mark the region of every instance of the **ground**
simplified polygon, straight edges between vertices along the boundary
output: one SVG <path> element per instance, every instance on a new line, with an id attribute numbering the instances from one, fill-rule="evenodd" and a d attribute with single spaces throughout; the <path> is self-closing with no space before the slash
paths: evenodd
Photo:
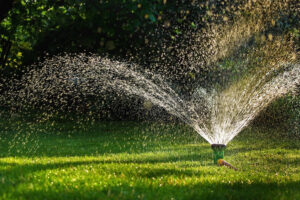
<path id="1" fill-rule="evenodd" d="M 58 131 L 54 129 L 43 129 L 43 125 L 30 125 L 26 128 L 20 128 L 21 124 L 13 126 L 1 127 L 0 136 L 0 199 L 128 199 L 253 199 L 300 199 L 300 140 L 286 135 L 282 131 L 250 127 L 246 129 L 229 143 L 225 152 L 225 160 L 239 169 L 238 171 L 214 165 L 212 159 L 212 151 L 209 144 L 190 128 L 182 125 L 151 123 L 123 122 L 100 122 L 83 129 L 77 129 L 71 125 L 55 124 L 54 127 L 63 127 Z"/>

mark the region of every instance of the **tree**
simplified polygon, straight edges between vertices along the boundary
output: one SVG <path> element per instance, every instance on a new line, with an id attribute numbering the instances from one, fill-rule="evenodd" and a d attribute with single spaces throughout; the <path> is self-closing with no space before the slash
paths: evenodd
<path id="1" fill-rule="evenodd" d="M 18 0 L 4 0 L 0 1 L 0 24 L 2 20 L 7 17 L 7 16 L 9 12 L 13 7 L 14 4 L 18 2 Z"/>

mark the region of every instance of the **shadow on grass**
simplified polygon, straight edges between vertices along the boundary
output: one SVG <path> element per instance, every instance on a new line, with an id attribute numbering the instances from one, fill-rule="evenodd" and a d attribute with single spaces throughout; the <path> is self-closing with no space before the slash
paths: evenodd
<path id="1" fill-rule="evenodd" d="M 22 164 L 6 162 L 0 160 L 0 174 L 16 174 L 20 173 L 22 174 L 33 173 L 37 171 L 49 170 L 58 169 L 63 169 L 71 167 L 77 167 L 81 165 L 97 165 L 102 164 L 100 165 L 119 164 L 152 164 L 152 165 L 165 163 L 170 164 L 174 163 L 175 166 L 177 162 L 183 162 L 183 166 L 185 161 L 195 161 L 195 163 L 189 163 L 188 166 L 190 167 L 209 166 L 213 166 L 212 162 L 207 163 L 207 160 L 211 161 L 211 154 L 207 154 L 209 153 L 199 156 L 195 155 L 185 155 L 175 156 L 175 155 L 163 157 L 157 157 L 153 158 L 153 157 L 148 158 L 146 157 L 138 159 L 133 158 L 113 159 L 103 159 L 103 157 L 98 159 L 96 157 L 90 160 L 84 160 L 85 158 L 81 161 L 64 161 L 52 163 L 42 164 L 41 163 L 35 164 L 28 163 Z"/>
<path id="2" fill-rule="evenodd" d="M 204 182 L 200 183 L 175 185 L 171 184 L 158 185 L 146 184 L 143 185 L 139 183 L 135 185 L 131 185 L 127 183 L 123 183 L 119 186 L 110 186 L 99 189 L 87 186 L 87 187 L 72 188 L 65 186 L 58 186 L 59 189 L 37 190 L 30 190 L 14 193 L 13 197 L 17 198 L 21 196 L 26 199 L 191 199 L 195 200 L 200 199 L 241 199 L 245 200 L 249 199 L 268 199 L 299 199 L 300 195 L 299 186 L 300 188 L 300 183 L 292 181 L 288 183 L 242 183 L 234 183 Z"/>
<path id="3" fill-rule="evenodd" d="M 39 157 L 41 156 L 48 157 L 83 156 L 99 156 L 103 155 L 124 153 L 135 154 L 151 152 L 159 152 L 159 151 L 176 153 L 177 152 L 181 153 L 183 152 L 191 154 L 196 158 L 197 156 L 212 157 L 211 145 L 204 141 L 201 141 L 196 144 L 194 143 L 166 141 L 134 141 L 126 140 L 122 141 L 122 136 L 120 141 L 112 141 L 108 138 L 100 139 L 96 138 L 80 139 L 70 139 L 66 138 L 62 139 L 49 138 L 39 142 L 33 143 L 28 143 L 24 145 L 19 144 L 12 147 L 8 145 L 8 140 L 4 140 L 0 141 L 0 157 L 12 157 L 16 156 L 25 157 Z M 236 147 L 233 145 L 229 145 L 225 151 L 225 156 L 233 156 L 239 153 L 243 153 L 251 151 L 261 150 L 261 145 L 253 146 L 240 146 Z M 264 146 L 264 150 L 266 149 L 275 148 L 272 144 L 271 146 Z M 111 141 L 108 144 L 107 141 Z"/>
<path id="4" fill-rule="evenodd" d="M 5 163 L 1 162 L 0 167 L 9 165 L 11 169 L 4 170 L 0 170 L 0 174 L 10 175 L 8 174 L 15 175 L 25 176 L 28 174 L 32 174 L 40 171 L 60 169 L 66 169 L 72 167 L 77 167 L 82 165 L 86 166 L 103 164 L 108 166 L 101 166 L 108 172 L 115 173 L 117 174 L 126 173 L 126 170 L 120 166 L 120 169 L 110 168 L 110 164 L 139 164 L 141 163 L 124 162 L 102 161 L 76 161 L 78 162 L 73 162 L 54 164 L 45 164 L 47 165 L 39 164 L 32 164 L 18 165 Z M 210 175 L 214 175 L 214 173 L 208 171 L 204 173 L 203 171 L 194 171 L 190 169 L 180 169 L 182 168 L 167 169 L 162 166 L 156 168 L 152 166 L 139 166 L 139 169 L 143 171 L 134 174 L 135 177 L 149 178 L 158 177 L 169 175 L 181 177 L 191 177 L 195 176 L 199 177 L 205 175 L 205 176 Z M 206 166 L 213 166 L 211 164 Z M 127 175 L 130 177 L 130 174 Z"/>
<path id="5" fill-rule="evenodd" d="M 216 166 L 211 162 L 211 157 L 207 153 L 206 155 L 199 157 L 197 161 L 193 155 L 187 155 L 178 157 L 176 156 L 170 156 L 162 158 L 154 158 L 134 159 L 130 158 L 126 159 L 114 160 L 107 160 L 97 159 L 77 161 L 65 161 L 52 163 L 42 164 L 41 163 L 35 164 L 28 163 L 22 164 L 5 162 L 0 160 L 0 174 L 19 174 L 19 173 L 23 175 L 29 173 L 33 173 L 38 171 L 58 169 L 64 169 L 72 167 L 77 167 L 83 165 L 98 165 L 121 164 L 149 164 L 153 165 L 158 164 L 174 164 L 174 167 L 179 161 L 181 167 L 188 167 L 211 166 Z M 287 164 L 291 166 L 299 166 L 300 162 L 300 158 L 293 159 L 280 157 L 282 158 L 268 158 L 266 162 L 270 164 L 275 163 L 283 163 Z M 157 175 L 157 176 L 169 174 L 179 174 L 176 172 L 179 172 L 186 176 L 193 175 L 200 175 L 202 174 L 195 174 L 194 172 L 189 173 L 185 170 L 178 170 L 174 169 L 170 170 L 160 169 L 155 172 L 152 169 L 147 176 L 151 176 L 152 173 Z M 184 166 L 184 161 L 195 161 Z"/>
<path id="6" fill-rule="evenodd" d="M 82 161 L 47 164 L 28 164 L 20 165 L 13 163 L 1 162 L 0 167 L 9 166 L 8 170 L 0 170 L 1 177 L 5 177 L 8 182 L 1 186 L 1 190 L 8 192 L 21 185 L 30 185 L 33 180 L 31 179 L 24 180 L 22 177 L 33 174 L 39 171 L 80 166 L 81 165 L 88 165 L 99 164 L 107 165 L 105 170 L 118 174 L 124 173 L 127 178 L 119 186 L 113 185 L 105 186 L 97 189 L 88 184 L 87 185 L 78 183 L 80 187 L 78 188 L 73 185 L 64 184 L 57 182 L 49 188 L 41 189 L 28 188 L 20 192 L 17 190 L 11 193 L 12 197 L 17 199 L 21 197 L 25 199 L 169 199 L 173 198 L 180 199 L 299 199 L 300 195 L 300 181 L 291 181 L 283 183 L 276 182 L 262 183 L 258 182 L 252 183 L 243 182 L 235 183 L 223 183 L 213 181 L 206 177 L 213 177 L 216 175 L 214 171 L 194 171 L 190 169 L 166 169 L 162 167 L 156 168 L 139 166 L 140 172 L 133 174 L 126 174 L 126 170 L 119 168 L 110 168 L 109 164 L 124 164 L 133 163 L 140 164 L 140 161 L 108 161 L 94 160 L 92 161 Z M 152 178 L 159 178 L 163 176 L 170 176 L 184 179 L 190 177 L 204 178 L 204 181 L 186 184 L 180 183 L 178 184 L 166 182 L 162 185 L 156 184 L 151 184 Z M 133 185 L 129 185 L 132 175 L 137 181 L 146 179 L 150 181 L 138 182 Z"/>
<path id="7" fill-rule="evenodd" d="M 79 187 L 69 186 L 59 183 L 46 189 L 34 190 L 36 189 L 26 189 L 21 192 L 17 191 L 12 193 L 12 198 L 18 199 L 20 196 L 26 199 L 169 199 L 173 198 L 178 199 L 280 199 L 300 199 L 300 183 L 291 181 L 283 183 L 277 182 L 263 183 L 259 182 L 245 183 L 225 183 L 209 181 L 207 177 L 215 177 L 214 170 L 193 170 L 188 167 L 212 166 L 211 159 L 212 155 L 209 144 L 203 143 L 191 145 L 187 144 L 163 146 L 157 150 L 158 145 L 153 145 L 152 147 L 140 149 L 140 144 L 131 149 L 132 153 L 129 157 L 122 158 L 118 158 L 118 153 L 125 153 L 128 148 L 128 145 L 120 149 L 115 149 L 114 153 L 104 150 L 109 150 L 111 146 L 106 147 L 101 153 L 109 153 L 113 156 L 111 160 L 104 156 L 95 156 L 93 152 L 94 146 L 83 146 L 88 153 L 84 153 L 84 149 L 80 153 L 74 143 L 68 143 L 69 147 L 66 150 L 62 145 L 63 152 L 58 149 L 52 152 L 46 148 L 42 148 L 38 155 L 49 156 L 49 160 L 53 157 L 58 157 L 73 159 L 67 156 L 75 156 L 90 155 L 95 157 L 85 161 L 83 156 L 82 161 L 64 161 L 44 164 L 38 163 L 28 163 L 22 164 L 6 162 L 0 159 L 0 177 L 4 177 L 9 181 L 1 186 L 3 191 L 10 192 L 12 187 L 16 188 L 20 185 L 31 184 L 30 179 L 24 181 L 22 178 L 42 171 L 84 166 L 98 165 L 97 167 L 110 173 L 114 173 L 119 174 L 124 173 L 128 177 L 120 186 L 112 185 L 103 187 L 98 189 L 89 185 Z M 152 178 L 164 177 L 165 176 L 173 176 L 181 179 L 197 177 L 206 181 L 194 183 L 175 185 L 171 183 L 164 182 L 164 185 L 151 185 Z M 260 147 L 243 147 L 230 148 L 230 145 L 226 152 L 226 156 L 233 156 L 236 154 L 251 151 L 259 151 Z M 270 157 L 269 162 L 289 163 L 291 165 L 299 166 L 300 160 L 297 156 L 296 158 Z M 171 152 L 160 156 L 140 156 L 135 158 L 134 155 L 151 152 L 155 154 L 155 150 L 161 152 Z M 126 182 L 132 175 L 138 180 L 149 180 L 151 182 L 138 183 L 131 185 Z M 134 166 L 139 165 L 140 172 L 129 171 L 135 175 L 126 174 L 126 167 L 130 167 L 129 163 Z M 165 169 L 163 166 L 155 165 L 163 163 L 176 165 L 180 168 Z M 189 163 L 181 169 L 179 165 L 183 165 L 185 161 Z M 93 145 L 100 145 L 103 143 L 100 142 Z M 34 156 L 30 159 L 34 161 Z M 176 162 L 182 162 L 178 165 Z"/>

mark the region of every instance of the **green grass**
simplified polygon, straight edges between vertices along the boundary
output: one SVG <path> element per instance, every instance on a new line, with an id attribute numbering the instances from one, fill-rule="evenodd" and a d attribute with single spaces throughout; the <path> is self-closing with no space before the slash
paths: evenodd
<path id="1" fill-rule="evenodd" d="M 19 128 L 23 125 L 19 123 L 7 126 L 2 125 L 0 133 L 0 199 L 158 199 L 300 199 L 300 139 L 284 137 L 277 131 L 248 128 L 233 140 L 228 146 L 225 152 L 225 159 L 240 170 L 234 171 L 225 167 L 218 167 L 213 164 L 211 146 L 188 127 L 180 125 L 171 125 L 124 122 L 115 122 L 113 123 L 98 123 L 85 130 L 73 130 L 71 124 L 56 124 L 55 127 L 61 127 L 60 131 L 53 129 L 43 129 L 43 125 L 30 125 Z"/>

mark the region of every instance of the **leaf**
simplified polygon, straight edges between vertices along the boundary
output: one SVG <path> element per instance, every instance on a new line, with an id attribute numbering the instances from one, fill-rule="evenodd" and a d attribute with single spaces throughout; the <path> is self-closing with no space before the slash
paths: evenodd
<path id="1" fill-rule="evenodd" d="M 154 15 L 153 14 L 149 14 L 149 18 L 152 22 L 156 22 L 156 19 Z"/>
<path id="2" fill-rule="evenodd" d="M 179 29 L 175 29 L 174 32 L 178 35 L 182 34 L 182 33 Z"/>
<path id="3" fill-rule="evenodd" d="M 23 0 L 21 0 L 21 5 L 24 6 L 26 5 L 26 2 Z"/>
<path id="4" fill-rule="evenodd" d="M 191 24 L 191 27 L 195 29 L 197 27 L 193 21 Z"/>

